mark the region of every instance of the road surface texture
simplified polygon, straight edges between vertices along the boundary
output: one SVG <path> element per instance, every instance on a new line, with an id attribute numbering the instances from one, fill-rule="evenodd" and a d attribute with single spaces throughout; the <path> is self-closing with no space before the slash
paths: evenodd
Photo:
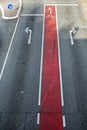
<path id="1" fill-rule="evenodd" d="M 59 1 L 47 0 L 41 1 L 37 0 L 33 1 L 24 0 L 23 3 L 23 8 L 19 18 L 12 20 L 4 20 L 0 18 L 0 130 L 87 130 L 87 24 L 84 17 L 83 19 L 81 10 L 80 10 L 78 1 L 73 0 Z M 73 28 L 77 32 L 73 33 Z"/>

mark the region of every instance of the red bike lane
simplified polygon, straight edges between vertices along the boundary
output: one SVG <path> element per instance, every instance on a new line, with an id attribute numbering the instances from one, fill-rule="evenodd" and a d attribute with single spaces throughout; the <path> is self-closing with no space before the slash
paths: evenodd
<path id="1" fill-rule="evenodd" d="M 61 103 L 60 86 L 60 77 L 58 55 L 58 43 L 57 34 L 56 17 L 56 7 L 54 6 L 45 6 L 45 13 L 44 30 L 44 41 L 43 58 L 42 76 L 42 84 L 41 101 L 41 107 L 40 124 L 40 130 L 63 130 L 62 119 L 62 108 Z"/>

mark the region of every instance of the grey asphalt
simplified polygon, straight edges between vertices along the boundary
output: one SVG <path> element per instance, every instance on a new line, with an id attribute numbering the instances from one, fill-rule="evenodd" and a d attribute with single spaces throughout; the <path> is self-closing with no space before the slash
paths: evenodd
<path id="1" fill-rule="evenodd" d="M 80 14 L 79 9 L 78 7 L 60 7 L 57 9 L 58 13 L 59 37 L 60 48 L 61 60 L 62 74 L 63 82 L 64 100 L 64 105 L 62 109 L 63 115 L 65 115 L 66 121 L 66 128 L 63 129 L 66 130 L 87 130 L 87 30 L 84 28 L 85 24 L 85 20 L 83 23 L 83 21 Z M 76 29 L 78 26 L 78 30 L 76 34 L 75 34 L 73 38 L 74 40 L 74 45 L 71 45 L 70 35 L 69 32 L 71 29 L 71 27 L 75 27 Z"/>
<path id="2" fill-rule="evenodd" d="M 43 21 L 43 16 L 21 16 L 13 42 L 12 46 L 6 65 L 2 78 L 0 82 L 0 130 L 39 130 L 40 126 L 37 123 L 37 113 L 41 111 L 38 105 L 38 97 L 39 85 L 40 71 L 41 51 L 42 43 Z M 59 34 L 60 53 L 61 57 L 61 63 L 63 82 L 64 101 L 64 105 L 62 108 L 62 114 L 65 115 L 66 122 L 66 126 L 63 130 L 87 130 L 87 84 L 87 57 L 87 30 L 81 27 L 86 26 L 86 22 L 83 20 L 78 7 L 61 7 L 57 6 L 57 14 Z M 0 20 L 0 71 L 1 71 L 8 47 L 10 43 L 12 36 L 17 20 Z M 44 14 L 44 8 L 43 3 L 55 2 L 57 3 L 61 1 L 36 1 L 37 4 L 30 4 L 30 7 L 28 4 L 23 7 L 22 14 L 27 14 L 25 13 L 34 14 Z M 74 38 L 74 44 L 72 47 L 70 39 L 69 31 L 72 27 L 77 27 L 79 28 Z M 25 29 L 29 26 L 32 31 L 32 37 L 30 46 L 27 43 L 29 35 L 30 34 L 26 34 Z M 71 1 L 71 3 L 76 2 L 77 4 L 77 1 Z M 66 0 L 67 4 L 70 1 Z M 27 0 L 24 2 L 27 3 Z"/>
<path id="3" fill-rule="evenodd" d="M 14 20 L 12 20 L 8 21 L 10 20 L 6 20 L 6 21 L 2 19 L 0 19 L 0 72 L 6 55 L 9 44 L 11 40 L 15 25 L 16 25 L 16 22 L 17 20 L 12 21 Z"/>
<path id="4" fill-rule="evenodd" d="M 6 65 L 4 72 L 4 73 L 0 82 L 0 130 L 29 130 L 38 130 L 37 119 L 37 113 L 41 111 L 40 110 L 38 104 L 39 85 L 40 71 L 41 55 L 42 41 L 43 21 L 43 17 L 33 17 L 21 16 L 15 35 Z M 10 43 L 11 37 L 10 31 L 6 30 L 7 26 L 10 30 L 11 25 L 6 25 L 6 20 L 4 24 L 2 21 L 2 29 L 0 34 L 2 36 L 0 41 L 1 47 L 0 45 L 1 52 L 1 56 L 2 62 L 0 62 L 1 67 L 2 66 L 3 60 L 5 57 L 7 51 L 7 47 L 8 47 Z M 31 43 L 29 46 L 28 42 L 29 34 L 26 33 L 25 30 L 28 26 L 32 31 L 32 36 Z M 13 19 L 12 24 L 16 23 Z M 13 29 L 11 29 L 12 34 L 13 33 Z M 7 45 L 5 45 L 6 43 L 7 41 Z M 5 34 L 9 33 L 8 34 L 8 35 Z"/>

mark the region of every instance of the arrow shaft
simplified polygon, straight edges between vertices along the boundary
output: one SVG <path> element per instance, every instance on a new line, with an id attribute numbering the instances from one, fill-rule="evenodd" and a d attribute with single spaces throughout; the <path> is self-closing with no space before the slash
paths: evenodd
<path id="1" fill-rule="evenodd" d="M 72 31 L 71 29 L 70 33 L 71 45 L 74 45 L 73 37 L 72 36 Z"/>
<path id="2" fill-rule="evenodd" d="M 29 30 L 29 33 L 28 44 L 31 44 L 31 42 L 32 30 Z"/>

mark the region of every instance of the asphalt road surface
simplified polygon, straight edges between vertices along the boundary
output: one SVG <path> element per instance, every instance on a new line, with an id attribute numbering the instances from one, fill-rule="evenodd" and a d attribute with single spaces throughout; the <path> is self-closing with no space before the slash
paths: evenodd
<path id="1" fill-rule="evenodd" d="M 18 19 L 14 20 L 4 20 L 0 19 L 0 130 L 43 130 L 42 125 L 41 127 L 40 120 L 44 126 L 47 121 L 47 126 L 45 130 L 48 128 L 51 130 L 87 130 L 87 28 L 86 21 L 84 21 L 81 11 L 79 9 L 78 1 L 66 1 L 43 1 L 45 2 L 37 1 L 35 5 L 32 0 L 30 5 L 26 0 L 22 10 L 21 15 Z M 61 103 L 62 119 L 62 124 L 61 129 L 58 126 L 54 129 L 49 128 L 51 122 L 52 124 L 52 119 L 46 118 L 45 122 L 42 121 L 41 114 L 42 113 L 46 115 L 50 115 L 50 113 L 55 114 L 59 116 L 60 112 L 55 109 L 52 111 L 41 111 L 41 106 L 40 102 L 41 98 L 41 90 L 43 85 L 42 81 L 43 75 L 43 66 L 44 60 L 43 56 L 45 52 L 45 43 L 44 36 L 47 35 L 48 37 L 46 41 L 49 42 L 50 30 L 49 35 L 45 31 L 49 25 L 53 26 L 52 25 L 51 21 L 55 22 L 55 18 L 46 16 L 45 10 L 48 5 L 43 3 L 57 3 L 57 5 L 51 5 L 49 11 L 50 16 L 52 14 L 51 9 L 55 7 L 56 11 L 56 29 L 52 28 L 56 35 L 57 32 L 58 52 L 58 58 L 60 77 L 57 81 L 60 81 L 60 92 L 61 98 Z M 71 31 L 73 26 L 76 30 L 76 32 L 73 36 L 73 45 L 72 40 L 70 34 L 70 29 Z M 46 25 L 45 17 L 49 19 L 49 23 Z M 48 94 L 49 103 L 52 100 Z M 55 118 L 59 121 L 59 117 Z M 55 54 L 55 50 L 54 52 L 51 54 Z M 66 3 L 66 5 L 63 4 Z"/>

